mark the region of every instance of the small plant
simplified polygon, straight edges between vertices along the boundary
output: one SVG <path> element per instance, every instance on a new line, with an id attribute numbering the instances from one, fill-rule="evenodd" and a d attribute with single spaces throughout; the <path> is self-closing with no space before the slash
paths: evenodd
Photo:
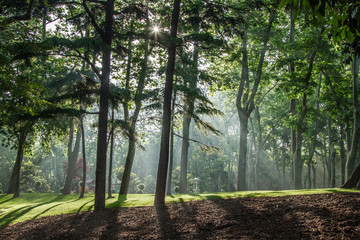
<path id="1" fill-rule="evenodd" d="M 177 185 L 174 189 L 175 192 L 178 193 L 179 193 L 179 187 Z"/>
<path id="2" fill-rule="evenodd" d="M 33 193 L 36 192 L 32 189 L 29 189 L 28 188 L 27 193 Z"/>
<path id="3" fill-rule="evenodd" d="M 64 193 L 64 188 L 62 186 L 59 190 L 60 193 Z"/>
<path id="4" fill-rule="evenodd" d="M 42 183 L 39 181 L 38 180 L 35 184 L 35 188 L 38 189 L 41 187 Z"/>
<path id="5" fill-rule="evenodd" d="M 3 192 L 0 188 L 0 194 L 3 194 Z"/>
<path id="6" fill-rule="evenodd" d="M 79 181 L 78 185 L 80 186 L 78 187 L 83 187 L 84 184 L 83 181 Z"/>

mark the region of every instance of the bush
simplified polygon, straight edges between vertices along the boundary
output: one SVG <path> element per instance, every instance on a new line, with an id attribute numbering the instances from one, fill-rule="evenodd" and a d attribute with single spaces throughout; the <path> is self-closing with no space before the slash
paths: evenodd
<path id="1" fill-rule="evenodd" d="M 64 193 L 64 188 L 62 186 L 59 190 L 60 193 Z"/>
<path id="2" fill-rule="evenodd" d="M 3 194 L 3 192 L 0 188 L 0 194 Z"/>
<path id="3" fill-rule="evenodd" d="M 27 189 L 27 193 L 33 193 L 36 192 L 32 189 Z"/>
<path id="4" fill-rule="evenodd" d="M 39 181 L 38 180 L 35 184 L 36 189 L 39 189 L 41 187 L 42 183 Z"/>
<path id="5" fill-rule="evenodd" d="M 83 187 L 84 183 L 83 185 L 83 181 L 79 181 L 78 185 L 80 186 L 78 187 Z"/>
<path id="6" fill-rule="evenodd" d="M 174 189 L 175 192 L 178 193 L 179 193 L 179 187 L 177 185 Z"/>
<path id="7" fill-rule="evenodd" d="M 137 186 L 140 191 L 143 191 L 145 189 L 145 185 L 141 183 L 142 184 L 140 184 Z"/>

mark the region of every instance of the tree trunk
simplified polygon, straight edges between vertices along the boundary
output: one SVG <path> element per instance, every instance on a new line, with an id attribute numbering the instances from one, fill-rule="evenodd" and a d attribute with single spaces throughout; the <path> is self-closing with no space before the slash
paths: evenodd
<path id="1" fill-rule="evenodd" d="M 176 98 L 176 90 L 174 93 L 174 96 L 172 104 L 172 109 L 171 126 L 170 145 L 170 157 L 168 173 L 167 184 L 166 194 L 169 195 L 171 195 L 172 174 L 173 170 L 174 154 L 174 132 L 173 121 L 174 113 Z"/>
<path id="2" fill-rule="evenodd" d="M 129 131 L 129 143 L 127 156 L 125 164 L 124 171 L 121 183 L 121 186 L 119 194 L 122 195 L 128 194 L 128 190 L 130 181 L 131 174 L 131 170 L 135 154 L 135 148 L 136 140 L 135 133 L 132 128 Z"/>
<path id="3" fill-rule="evenodd" d="M 353 129 L 353 135 L 351 143 L 351 145 L 346 164 L 346 175 L 348 179 L 350 175 L 353 171 L 354 171 L 356 159 L 358 152 L 360 137 L 360 115 L 359 92 L 359 54 L 355 54 L 353 62 L 353 114 L 354 118 Z M 346 185 L 347 186 L 349 184 L 345 184 L 344 186 Z"/>
<path id="4" fill-rule="evenodd" d="M 166 72 L 166 78 L 164 96 L 163 113 L 162 130 L 159 161 L 158 168 L 156 189 L 155 198 L 154 204 L 165 204 L 165 194 L 167 171 L 168 167 L 169 147 L 169 140 L 171 120 L 171 106 L 173 83 L 173 78 L 175 65 L 176 51 L 176 45 L 177 31 L 180 12 L 180 0 L 174 0 L 174 4 L 172 16 L 171 27 L 171 34 L 170 32 L 171 40 L 170 45 L 168 49 L 168 60 Z"/>
<path id="5" fill-rule="evenodd" d="M 129 141 L 128 152 L 125 164 L 123 177 L 121 183 L 119 194 L 121 195 L 128 194 L 128 190 L 130 182 L 131 171 L 136 151 L 136 125 L 142 106 L 142 96 L 145 84 L 146 77 L 147 73 L 148 60 L 149 50 L 149 40 L 148 33 L 150 26 L 148 15 L 148 9 L 147 14 L 146 23 L 147 21 L 146 32 L 145 45 L 144 54 L 144 58 L 140 75 L 138 83 L 137 89 L 134 100 L 135 100 L 135 109 L 131 121 L 129 132 Z M 127 112 L 128 116 L 128 109 L 126 104 L 126 109 L 124 106 L 124 112 Z M 131 67 L 131 63 L 129 60 L 128 65 L 128 71 Z M 128 72 L 126 76 L 130 76 L 130 72 Z M 125 116 L 125 120 L 128 121 L 128 117 Z M 129 47 L 130 52 L 132 47 L 130 45 Z M 131 42 L 129 39 L 129 44 L 131 45 Z M 129 54 L 129 59 L 131 56 Z M 129 86 L 126 87 L 129 88 Z"/>
<path id="6" fill-rule="evenodd" d="M 316 169 L 314 165 L 312 166 L 313 174 L 313 185 L 312 183 L 313 188 L 317 188 L 316 177 Z"/>
<path id="7" fill-rule="evenodd" d="M 81 187 L 81 193 L 79 197 L 79 198 L 83 198 L 85 193 L 86 181 L 86 162 L 87 164 L 86 157 L 86 153 L 85 138 L 85 134 L 83 122 L 83 117 L 81 117 L 80 124 L 82 136 L 82 146 L 83 164 L 83 176 L 82 181 L 83 183 Z"/>
<path id="8" fill-rule="evenodd" d="M 26 141 L 27 134 L 26 130 L 22 130 L 18 138 L 18 148 L 17 155 L 15 163 L 10 180 L 9 186 L 8 189 L 7 194 L 14 194 L 13 198 L 19 197 L 20 195 L 20 177 L 21 165 L 23 160 L 25 143 Z"/>
<path id="9" fill-rule="evenodd" d="M 188 113 L 185 113 L 183 121 L 183 129 L 182 148 L 181 152 L 180 173 L 180 180 L 179 193 L 187 193 L 187 180 L 188 152 L 190 144 L 189 139 L 190 134 L 189 134 L 191 119 L 192 117 L 188 115 L 193 113 L 194 109 L 195 98 L 192 96 L 186 96 L 185 102 Z M 196 90 L 197 86 L 198 76 L 198 66 L 199 52 L 199 48 L 196 42 L 194 44 L 193 54 L 192 71 L 193 76 L 190 80 L 189 86 L 190 90 Z M 198 24 L 194 24 L 194 33 L 197 34 L 199 33 L 199 28 Z"/>
<path id="10" fill-rule="evenodd" d="M 79 126 L 77 130 L 76 137 L 76 139 L 74 147 L 74 149 L 72 145 L 73 141 L 73 122 L 70 128 L 70 137 L 68 145 L 68 167 L 64 186 L 62 194 L 70 194 L 71 191 L 73 186 L 73 179 L 75 175 L 76 165 L 80 149 L 81 137 L 81 127 Z"/>
<path id="11" fill-rule="evenodd" d="M 99 110 L 97 151 L 96 164 L 95 198 L 94 211 L 97 212 L 105 210 L 105 200 L 106 178 L 107 139 L 108 111 L 109 88 L 111 68 L 111 47 L 113 35 L 113 22 L 114 4 L 114 0 L 108 0 L 106 3 L 106 13 L 105 30 L 103 33 L 102 40 L 107 47 L 103 50 L 102 67 L 101 81 L 100 94 L 100 105 Z"/>
<path id="12" fill-rule="evenodd" d="M 237 187 L 237 191 L 243 190 L 247 190 L 246 176 L 247 162 L 247 145 L 248 123 L 248 119 L 255 106 L 254 100 L 257 93 L 259 85 L 261 80 L 262 72 L 263 65 L 267 48 L 267 44 L 270 38 L 270 35 L 273 22 L 276 16 L 276 11 L 271 9 L 269 20 L 264 36 L 264 40 L 260 55 L 256 73 L 253 86 L 250 95 L 244 91 L 245 87 L 249 91 L 249 81 L 247 53 L 247 31 L 248 27 L 246 23 L 245 25 L 244 34 L 242 42 L 242 69 L 240 82 L 237 95 L 236 104 L 238 114 L 240 122 L 240 133 L 238 166 Z"/>
<path id="13" fill-rule="evenodd" d="M 354 171 L 352 171 L 354 167 L 356 158 L 358 151 L 360 132 L 360 115 L 359 92 L 359 55 L 357 52 L 354 57 L 353 64 L 353 97 L 354 119 L 353 134 L 350 153 L 349 151 L 347 162 L 346 165 L 347 176 L 352 172 L 351 176 L 349 178 L 346 183 L 341 186 L 343 188 L 355 188 L 359 182 L 360 176 L 360 163 Z"/>
<path id="14" fill-rule="evenodd" d="M 240 125 L 240 138 L 239 147 L 238 166 L 237 187 L 237 191 L 243 191 L 247 190 L 246 175 L 246 164 L 247 158 L 246 160 L 247 150 L 247 145 L 248 125 L 248 116 L 242 113 L 239 113 Z"/>
<path id="15" fill-rule="evenodd" d="M 110 151 L 109 162 L 108 179 L 108 199 L 111 198 L 113 198 L 112 193 L 112 172 L 113 158 L 114 152 L 113 154 L 114 146 L 114 127 L 112 124 L 110 135 Z M 114 123 L 114 114 L 115 116 L 114 108 L 112 108 L 111 119 L 113 125 Z"/>
<path id="16" fill-rule="evenodd" d="M 345 172 L 346 156 L 346 152 L 344 142 L 343 124 L 340 124 L 339 131 L 340 131 L 339 133 L 340 137 L 339 141 L 340 149 L 340 157 L 341 175 L 341 184 L 342 186 L 345 182 Z"/>

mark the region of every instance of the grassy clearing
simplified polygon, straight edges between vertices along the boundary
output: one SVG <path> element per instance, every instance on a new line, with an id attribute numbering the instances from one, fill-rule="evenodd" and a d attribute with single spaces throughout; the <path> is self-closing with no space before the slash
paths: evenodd
<path id="1" fill-rule="evenodd" d="M 86 194 L 84 199 L 78 199 L 78 194 L 65 195 L 53 193 L 36 193 L 28 194 L 24 193 L 21 197 L 12 200 L 12 195 L 0 195 L 0 227 L 28 220 L 30 220 L 46 216 L 80 212 L 93 210 L 94 200 L 94 194 Z M 188 194 L 176 194 L 166 197 L 166 203 L 174 203 L 200 200 L 211 199 L 221 199 L 247 197 L 258 197 L 281 196 L 294 195 L 313 194 L 330 193 L 353 192 L 360 192 L 357 190 L 349 190 L 336 188 L 334 189 L 322 189 L 300 190 L 272 191 L 248 191 L 244 192 L 218 193 Z M 115 198 L 106 200 L 106 207 L 128 207 L 149 206 L 153 206 L 154 194 L 130 194 L 126 196 L 128 197 L 115 195 Z"/>

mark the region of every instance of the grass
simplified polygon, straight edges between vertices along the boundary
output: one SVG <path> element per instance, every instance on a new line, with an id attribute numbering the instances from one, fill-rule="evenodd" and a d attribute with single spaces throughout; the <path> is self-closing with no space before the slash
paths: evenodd
<path id="1" fill-rule="evenodd" d="M 71 213 L 76 213 L 86 211 L 93 210 L 94 200 L 94 194 L 86 194 L 84 198 L 78 200 L 78 194 L 63 195 L 56 193 L 24 193 L 18 198 L 13 199 L 11 195 L 0 195 L 0 227 L 24 221 L 47 216 Z M 290 195 L 316 194 L 327 193 L 360 192 L 357 190 L 350 190 L 334 188 L 332 189 L 291 190 L 281 191 L 255 191 L 233 192 L 210 193 L 194 194 L 175 194 L 170 196 L 166 196 L 166 203 L 174 203 L 210 199 L 225 199 L 230 198 L 253 197 L 285 196 Z M 115 194 L 115 198 L 106 200 L 106 207 L 126 207 L 153 206 L 154 198 L 154 194 L 131 194 L 119 197 Z"/>

